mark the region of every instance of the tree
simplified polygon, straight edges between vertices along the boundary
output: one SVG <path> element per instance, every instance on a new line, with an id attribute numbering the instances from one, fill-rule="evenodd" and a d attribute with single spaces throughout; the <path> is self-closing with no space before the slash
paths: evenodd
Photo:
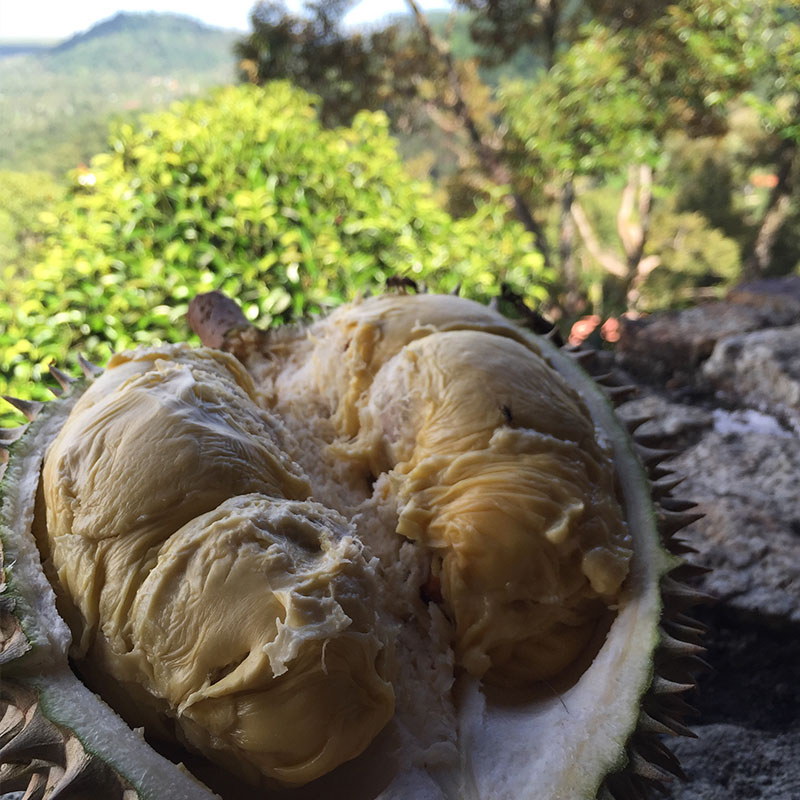
<path id="1" fill-rule="evenodd" d="M 543 265 L 532 240 L 517 223 L 509 222 L 497 197 L 485 200 L 471 216 L 455 220 L 436 202 L 431 186 L 410 178 L 399 157 L 383 112 L 360 112 L 349 127 L 323 128 L 317 114 L 318 99 L 282 81 L 264 87 L 244 86 L 222 89 L 209 98 L 176 105 L 169 111 L 143 117 L 137 125 L 123 124 L 111 136 L 112 149 L 78 172 L 67 198 L 43 222 L 45 239 L 30 272 L 18 272 L 0 287 L 0 369 L 7 391 L 27 393 L 29 381 L 37 379 L 52 359 L 61 364 L 80 353 L 103 362 L 111 352 L 144 342 L 185 340 L 189 334 L 183 320 L 191 294 L 217 289 L 239 299 L 249 319 L 282 321 L 303 318 L 384 284 L 392 276 L 407 277 L 444 293 L 460 287 L 464 295 L 485 301 L 499 293 L 502 281 L 537 304 L 547 297 Z"/>

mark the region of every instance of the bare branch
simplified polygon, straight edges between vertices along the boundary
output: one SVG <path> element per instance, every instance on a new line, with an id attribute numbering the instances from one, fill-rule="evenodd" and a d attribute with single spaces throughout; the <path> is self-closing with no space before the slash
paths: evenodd
<path id="1" fill-rule="evenodd" d="M 630 274 L 628 266 L 613 253 L 603 248 L 599 242 L 590 222 L 577 199 L 573 199 L 570 209 L 570 213 L 574 222 L 587 249 L 594 259 L 609 273 L 623 280 L 627 280 Z"/>
<path id="2" fill-rule="evenodd" d="M 453 97 L 451 107 L 465 129 L 483 171 L 498 185 L 510 187 L 510 192 L 505 196 L 506 203 L 514 212 L 525 228 L 532 233 L 546 264 L 550 265 L 550 249 L 543 228 L 536 222 L 528 205 L 513 185 L 513 177 L 510 171 L 500 159 L 488 136 L 482 133 L 466 100 L 460 76 L 450 48 L 432 29 L 416 0 L 406 0 L 428 45 L 442 60 Z"/>

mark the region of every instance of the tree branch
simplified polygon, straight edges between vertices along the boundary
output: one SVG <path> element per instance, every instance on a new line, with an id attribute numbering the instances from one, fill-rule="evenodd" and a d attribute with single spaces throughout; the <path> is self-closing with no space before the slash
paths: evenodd
<path id="1" fill-rule="evenodd" d="M 623 280 L 627 280 L 630 274 L 628 266 L 614 254 L 601 246 L 591 225 L 577 198 L 574 198 L 570 208 L 570 213 L 587 249 L 594 259 L 609 273 Z"/>
<path id="2" fill-rule="evenodd" d="M 451 106 L 467 133 L 481 167 L 495 184 L 510 186 L 510 191 L 506 197 L 506 202 L 526 229 L 533 234 L 538 248 L 542 254 L 545 264 L 549 266 L 551 261 L 550 250 L 544 231 L 535 219 L 528 205 L 513 185 L 513 177 L 509 169 L 502 162 L 486 136 L 482 134 L 465 98 L 462 83 L 450 48 L 432 29 L 416 0 L 406 0 L 428 45 L 439 57 L 442 61 L 454 99 Z"/>

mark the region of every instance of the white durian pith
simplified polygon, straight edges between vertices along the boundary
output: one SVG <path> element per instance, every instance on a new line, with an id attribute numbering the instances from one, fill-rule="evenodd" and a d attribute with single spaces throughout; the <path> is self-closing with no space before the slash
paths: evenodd
<path id="1" fill-rule="evenodd" d="M 262 796 L 442 799 L 593 798 L 606 775 L 623 765 L 642 697 L 651 682 L 661 606 L 658 581 L 677 562 L 661 548 L 645 476 L 605 396 L 578 367 L 554 348 L 474 302 L 422 295 L 377 299 L 342 308 L 325 320 L 247 355 L 244 367 L 219 352 L 168 347 L 114 357 L 105 374 L 84 393 L 66 424 L 67 405 L 33 424 L 42 433 L 27 458 L 15 447 L 4 508 L 5 566 L 30 648 L 22 662 L 45 664 L 34 682 L 59 725 L 70 727 L 71 710 L 53 700 L 52 685 L 71 681 L 66 662 L 67 633 L 54 643 L 48 630 L 63 631 L 49 586 L 26 593 L 40 579 L 33 513 L 42 450 L 55 438 L 45 463 L 46 543 L 47 572 L 57 583 L 59 609 L 72 625 L 72 654 L 114 685 L 109 695 L 136 684 L 135 697 L 154 697 L 153 712 L 177 721 L 177 738 L 249 781 L 268 780 Z M 302 577 L 305 594 L 278 576 L 279 566 L 293 563 L 281 524 L 292 539 L 304 524 L 317 531 L 314 547 L 328 566 L 313 565 Z M 263 733 L 242 737 L 235 692 L 270 694 L 270 682 L 293 681 L 256 715 Z M 160 796 L 138 769 L 128 776 L 142 796 Z M 297 631 L 291 632 L 286 593 L 300 596 Z M 211 562 L 221 570 L 202 605 Z M 105 708 L 95 716 L 99 730 L 114 716 Z M 204 717 L 194 712 L 212 699 L 219 707 Z M 36 667 L 16 667 L 20 681 L 30 680 Z M 288 785 L 313 781 L 301 789 L 275 789 L 275 780 Z M 285 764 L 275 755 L 282 748 L 292 752 Z M 249 624 L 261 612 L 270 624 Z M 125 758 L 111 759 L 127 775 Z M 327 671 L 326 651 L 338 666 Z"/>

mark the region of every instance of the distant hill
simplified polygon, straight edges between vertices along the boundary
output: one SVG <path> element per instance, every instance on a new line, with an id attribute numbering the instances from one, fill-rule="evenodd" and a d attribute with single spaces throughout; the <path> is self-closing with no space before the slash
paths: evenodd
<path id="1" fill-rule="evenodd" d="M 158 108 L 179 97 L 203 91 L 210 86 L 233 82 L 236 73 L 232 47 L 239 33 L 211 27 L 189 17 L 172 14 L 122 12 L 61 43 L 48 46 L 33 44 L 15 49 L 11 42 L 0 44 L 0 168 L 22 171 L 45 170 L 57 175 L 88 160 L 91 155 L 104 148 L 110 117 Z"/>

